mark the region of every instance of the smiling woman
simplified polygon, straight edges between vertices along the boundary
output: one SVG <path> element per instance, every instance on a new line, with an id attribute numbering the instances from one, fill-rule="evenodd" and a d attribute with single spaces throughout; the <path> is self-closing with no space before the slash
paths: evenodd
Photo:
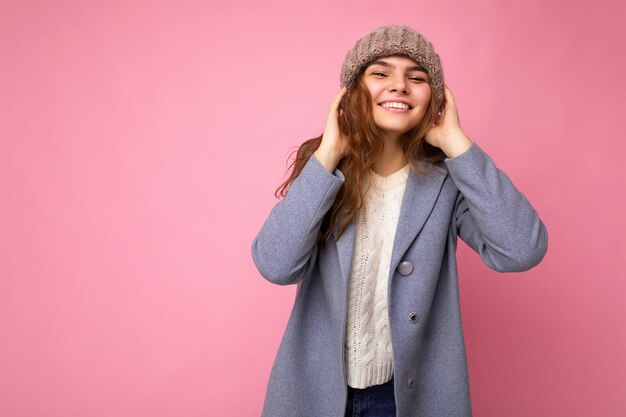
<path id="1" fill-rule="evenodd" d="M 488 155 L 462 131 L 454 98 L 444 82 L 439 57 L 424 36 L 406 26 L 384 26 L 360 39 L 346 55 L 340 77 L 342 87 L 331 102 L 323 134 L 300 145 L 290 178 L 275 191 L 285 197 L 275 205 L 252 244 L 252 258 L 262 277 L 278 285 L 298 284 L 295 303 L 271 372 L 262 416 L 281 417 L 334 416 L 471 417 L 471 403 L 460 307 L 456 258 L 458 236 L 477 252 L 486 266 L 501 272 L 526 271 L 541 262 L 547 250 L 547 230 L 532 205 Z"/>

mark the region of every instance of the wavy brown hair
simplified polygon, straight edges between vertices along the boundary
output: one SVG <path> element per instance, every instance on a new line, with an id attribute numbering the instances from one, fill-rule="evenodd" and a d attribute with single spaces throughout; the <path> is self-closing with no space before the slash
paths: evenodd
<path id="1" fill-rule="evenodd" d="M 377 158 L 382 154 L 384 144 L 382 132 L 374 122 L 371 96 L 363 81 L 364 70 L 357 77 L 353 89 L 345 93 L 339 105 L 340 112 L 338 123 L 340 131 L 349 138 L 350 149 L 348 155 L 341 159 L 336 168 L 344 174 L 345 180 L 337 195 L 333 204 L 323 219 L 317 242 L 321 249 L 326 249 L 326 240 L 330 237 L 335 226 L 339 225 L 335 240 L 339 238 L 355 214 L 361 209 L 366 191 L 360 186 L 370 179 L 369 172 L 373 167 Z M 444 107 L 446 103 L 438 103 L 433 93 L 429 105 L 421 122 L 415 127 L 402 135 L 401 142 L 403 150 L 408 159 L 412 172 L 427 173 L 432 167 L 431 163 L 443 160 L 446 156 L 442 150 L 427 143 L 424 137 L 429 128 L 438 118 L 438 111 Z M 323 134 L 302 143 L 296 151 L 296 157 L 286 170 L 294 167 L 288 179 L 279 186 L 275 192 L 275 197 L 286 196 L 289 186 L 299 175 L 309 159 L 321 144 Z M 420 161 L 428 163 L 422 165 Z"/>

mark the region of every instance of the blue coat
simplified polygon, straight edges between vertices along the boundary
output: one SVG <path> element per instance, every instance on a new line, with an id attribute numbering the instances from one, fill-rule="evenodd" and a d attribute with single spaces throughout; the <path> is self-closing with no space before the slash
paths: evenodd
<path id="1" fill-rule="evenodd" d="M 502 272 L 518 272 L 530 269 L 542 260 L 547 250 L 547 231 L 537 212 L 507 176 L 474 141 L 469 149 L 457 156 L 432 164 L 435 168 L 428 174 L 409 173 L 392 251 L 388 285 L 388 309 L 393 356 L 397 417 L 471 417 L 471 406 L 468 373 L 459 299 L 456 256 L 457 235 L 478 253 L 488 268 Z M 296 299 L 269 378 L 262 417 L 344 417 L 347 398 L 344 349 L 348 290 L 355 234 L 354 218 L 338 241 L 327 239 L 327 253 L 319 250 L 315 244 L 324 215 L 330 208 L 345 178 L 339 168 L 329 173 L 316 157 L 312 156 L 292 184 L 286 196 L 275 205 L 252 244 L 252 258 L 261 275 L 270 282 L 280 285 L 297 284 Z"/>

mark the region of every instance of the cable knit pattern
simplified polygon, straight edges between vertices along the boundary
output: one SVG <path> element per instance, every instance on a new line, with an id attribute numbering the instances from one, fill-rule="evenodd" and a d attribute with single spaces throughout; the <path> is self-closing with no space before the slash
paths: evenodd
<path id="1" fill-rule="evenodd" d="M 403 196 L 409 172 L 408 164 L 393 174 L 383 177 L 371 170 L 371 186 L 365 196 L 364 206 L 360 212 L 356 226 L 356 235 L 350 280 L 349 299 L 346 335 L 346 360 L 348 385 L 354 388 L 363 388 L 384 383 L 390 380 L 393 374 L 393 362 L 388 313 L 388 298 L 387 294 L 391 254 Z"/>

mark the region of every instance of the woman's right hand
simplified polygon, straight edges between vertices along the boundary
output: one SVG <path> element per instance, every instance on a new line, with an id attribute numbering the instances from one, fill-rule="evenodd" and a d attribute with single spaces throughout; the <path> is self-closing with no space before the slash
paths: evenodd
<path id="1" fill-rule="evenodd" d="M 342 134 L 339 128 L 338 120 L 339 116 L 339 105 L 348 88 L 344 87 L 335 95 L 330 105 L 324 130 L 321 143 L 319 147 L 314 154 L 326 168 L 328 171 L 332 173 L 341 159 L 347 155 L 350 147 L 348 137 Z"/>

